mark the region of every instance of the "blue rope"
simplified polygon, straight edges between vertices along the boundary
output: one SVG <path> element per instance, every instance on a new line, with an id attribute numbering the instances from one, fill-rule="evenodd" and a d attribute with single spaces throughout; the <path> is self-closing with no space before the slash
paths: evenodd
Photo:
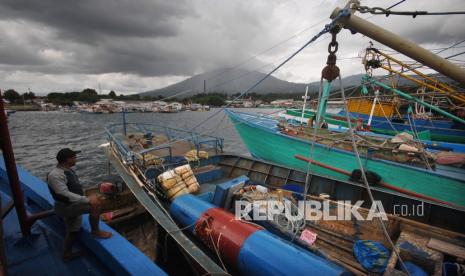
<path id="1" fill-rule="evenodd" d="M 248 93 L 255 88 L 280 68 L 293 58 L 304 49 L 309 45 L 319 38 L 319 37 L 328 32 L 334 27 L 339 19 L 344 16 L 350 16 L 350 12 L 345 9 L 340 12 L 338 16 L 336 16 L 330 24 L 325 25 L 325 27 L 317 34 L 300 48 L 280 64 L 272 70 L 257 82 L 249 88 L 243 92 L 219 110 L 214 113 L 193 127 L 190 131 L 194 131 L 198 127 L 206 122 L 230 106 L 236 101 Z"/>

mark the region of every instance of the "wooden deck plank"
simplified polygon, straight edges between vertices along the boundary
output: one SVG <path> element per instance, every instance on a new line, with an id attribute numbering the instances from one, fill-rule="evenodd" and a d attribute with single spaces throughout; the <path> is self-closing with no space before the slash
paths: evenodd
<path id="1" fill-rule="evenodd" d="M 457 245 L 446 242 L 440 240 L 435 238 L 431 238 L 428 243 L 427 246 L 432 249 L 434 249 L 443 253 L 454 256 L 459 257 L 463 259 L 465 259 L 465 248 Z"/>

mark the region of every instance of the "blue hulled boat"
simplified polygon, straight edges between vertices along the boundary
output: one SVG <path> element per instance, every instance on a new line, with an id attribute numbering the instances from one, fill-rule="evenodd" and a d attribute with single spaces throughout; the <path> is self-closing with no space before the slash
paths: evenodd
<path id="1" fill-rule="evenodd" d="M 412 132 L 413 127 L 417 133 L 425 132 L 428 133 L 431 139 L 429 140 L 437 141 L 441 141 L 457 143 L 465 143 L 465 125 L 451 120 L 438 120 L 418 119 L 414 119 L 409 122 L 408 117 L 400 118 L 388 118 L 377 116 L 373 116 L 371 123 L 371 130 L 376 133 L 391 135 L 394 135 L 399 132 Z M 361 113 L 349 112 L 351 118 L 356 120 L 360 118 L 366 124 L 368 123 L 369 115 Z M 345 111 L 341 111 L 336 115 L 327 113 L 324 115 L 335 119 L 337 118 L 345 120 Z"/>
<path id="2" fill-rule="evenodd" d="M 320 197 L 353 202 L 367 198 L 364 186 L 360 183 L 328 177 L 312 173 L 307 196 L 303 194 L 307 176 L 306 172 L 252 158 L 222 153 L 223 139 L 153 124 L 112 124 L 106 128 L 109 143 L 105 146 L 105 152 L 110 162 L 137 198 L 173 241 L 201 270 L 211 273 L 227 273 L 241 275 L 279 275 L 314 274 L 337 275 L 354 273 L 364 275 L 370 272 L 355 259 L 352 249 L 355 243 L 362 239 L 371 239 L 386 243 L 378 224 L 372 221 L 360 221 L 352 223 L 320 220 L 292 222 L 283 216 L 274 216 L 273 220 L 240 219 L 237 215 L 237 204 L 249 203 L 257 196 L 261 199 L 280 198 L 291 201 L 303 199 L 313 202 L 328 202 L 334 212 L 339 203 Z M 416 227 L 437 238 L 439 233 L 449 241 L 455 240 L 459 234 L 449 231 L 464 228 L 456 221 L 440 219 L 446 217 L 461 217 L 465 215 L 464 210 L 407 195 L 379 187 L 373 187 L 374 196 L 384 203 L 389 213 L 395 213 L 396 203 L 402 202 L 411 207 L 426 204 L 427 216 L 411 216 L 406 219 L 388 215 L 392 233 L 402 232 L 400 238 L 392 237 L 400 245 L 406 242 L 407 233 L 399 229 L 411 229 Z M 308 235 L 317 238 L 313 241 L 304 238 Z M 433 261 L 436 270 L 442 263 Z M 387 266 L 386 270 L 392 271 L 397 268 Z"/>

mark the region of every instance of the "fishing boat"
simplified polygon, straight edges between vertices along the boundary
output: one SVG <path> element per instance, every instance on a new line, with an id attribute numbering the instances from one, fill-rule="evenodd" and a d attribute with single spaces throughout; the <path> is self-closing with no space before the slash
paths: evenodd
<path id="1" fill-rule="evenodd" d="M 353 124 L 355 125 L 357 120 L 361 119 L 365 128 L 375 133 L 390 135 L 395 135 L 400 132 L 408 132 L 413 133 L 413 127 L 422 139 L 429 140 L 441 142 L 441 141 L 455 143 L 465 143 L 465 129 L 463 128 L 463 124 L 455 123 L 450 120 L 433 120 L 417 119 L 410 123 L 407 118 L 394 118 L 390 119 L 378 116 L 372 116 L 370 121 L 370 115 L 353 112 L 349 112 Z M 325 120 L 329 123 L 347 127 L 347 123 L 345 117 L 345 111 L 341 111 L 337 114 L 327 112 L 323 115 Z M 287 114 L 299 117 L 302 115 L 302 111 L 298 109 L 287 109 Z M 316 113 L 309 110 L 305 110 L 304 118 L 309 118 L 316 115 Z M 370 127 L 367 127 L 369 120 L 370 122 Z"/>
<path id="2" fill-rule="evenodd" d="M 123 236 L 123 234 L 134 233 L 140 225 L 141 213 L 129 212 L 122 214 L 113 203 L 104 203 L 107 212 L 119 213 L 112 222 L 114 229 L 102 221 L 99 228 L 112 233 L 112 238 L 105 240 L 94 239 L 91 234 L 91 227 L 85 214 L 78 241 L 76 246 L 85 251 L 85 255 L 65 263 L 62 258 L 65 232 L 63 221 L 53 211 L 54 201 L 45 182 L 21 167 L 16 165 L 8 129 L 8 125 L 4 110 L 3 101 L 0 95 L 0 129 L 2 156 L 0 156 L 0 204 L 1 208 L 0 241 L 0 275 L 64 275 L 68 274 L 117 275 L 167 275 L 153 260 L 133 245 L 128 239 L 143 245 L 142 238 L 146 242 L 151 240 L 141 236 Z M 117 195 L 116 198 L 128 198 L 128 193 Z M 126 225 L 124 230 L 118 226 L 118 222 Z M 133 202 L 126 207 L 136 206 L 137 202 Z M 95 189 L 87 192 L 95 193 Z"/>
<path id="3" fill-rule="evenodd" d="M 0 257 L 2 257 L 2 268 L 11 275 L 26 275 L 37 274 L 39 270 L 52 275 L 66 274 L 70 273 L 87 274 L 91 271 L 95 275 L 106 275 L 110 274 L 129 275 L 141 274 L 168 275 L 154 263 L 154 248 L 147 248 L 146 244 L 150 237 L 140 235 L 141 225 L 145 225 L 146 229 L 149 230 L 148 221 L 143 212 L 128 212 L 121 214 L 122 209 L 118 209 L 113 200 L 105 204 L 106 211 L 121 215 L 115 216 L 113 220 L 107 220 L 108 224 L 101 221 L 100 228 L 106 231 L 112 232 L 112 239 L 103 241 L 92 238 L 90 226 L 86 217 L 84 218 L 80 237 L 77 246 L 86 250 L 87 254 L 70 262 L 61 261 L 62 247 L 65 232 L 61 220 L 52 212 L 54 203 L 53 199 L 48 191 L 47 184 L 21 167 L 17 167 L 21 187 L 25 192 L 25 209 L 30 214 L 41 214 L 42 218 L 31 225 L 30 233 L 23 235 L 21 221 L 18 221 L 19 212 L 13 203 L 17 200 L 12 194 L 3 157 L 0 157 L 0 200 L 2 208 L 2 238 L 4 242 L 0 244 Z M 136 208 L 137 202 L 133 202 L 132 208 Z M 131 205 L 127 204 L 126 209 Z M 6 256 L 1 254 L 6 252 Z"/>
<path id="4" fill-rule="evenodd" d="M 432 141 L 429 130 L 427 133 L 421 132 L 417 132 L 413 133 L 410 129 L 403 132 L 418 136 L 415 138 L 425 145 L 427 149 L 433 150 L 441 150 L 454 152 L 465 153 L 465 145 L 460 143 L 455 143 L 439 141 Z M 302 109 L 287 109 L 287 110 L 275 117 L 281 118 L 292 124 L 299 125 L 307 125 L 308 119 L 316 116 L 317 112 L 306 108 L 302 114 Z M 364 135 L 387 138 L 393 137 L 401 132 L 393 131 L 389 133 L 393 135 L 385 134 L 379 134 L 383 131 L 378 131 L 364 122 L 354 118 L 351 118 L 351 125 L 353 129 L 356 129 L 357 133 Z M 344 116 L 331 113 L 325 113 L 323 116 L 324 121 L 328 124 L 329 128 L 334 131 L 348 131 L 348 124 Z"/>
<path id="5" fill-rule="evenodd" d="M 441 81 L 433 75 L 428 75 L 420 72 L 418 68 L 407 64 L 371 46 L 365 50 L 365 55 L 362 62 L 370 75 L 377 69 L 384 69 L 389 75 L 382 81 L 365 82 L 366 84 L 373 87 L 373 95 L 369 95 L 369 88 L 364 84 L 366 77 L 362 79 L 362 88 L 359 97 L 352 97 L 347 100 L 347 106 L 337 114 L 326 114 L 333 119 L 338 119 L 347 112 L 354 120 L 361 119 L 371 128 L 373 132 L 392 135 L 400 131 L 423 132 L 431 137 L 427 140 L 465 143 L 465 124 L 463 108 L 465 104 L 465 96 L 459 87 Z M 418 87 L 410 96 L 400 90 L 399 80 L 409 81 Z M 401 112 L 402 108 L 407 112 Z M 389 87 L 386 83 L 390 83 Z"/>
<path id="6" fill-rule="evenodd" d="M 336 24 L 329 31 L 333 39 L 328 46 L 328 57 L 326 65 L 322 71 L 315 125 L 309 124 L 312 129 L 297 128 L 285 125 L 279 125 L 277 121 L 257 115 L 230 111 L 226 111 L 248 149 L 255 157 L 301 170 L 307 170 L 343 180 L 349 177 L 353 180 L 362 181 L 366 185 L 378 185 L 403 192 L 461 208 L 465 207 L 465 180 L 463 155 L 457 154 L 439 153 L 433 158 L 423 149 L 413 145 L 406 145 L 401 142 L 396 148 L 394 140 L 379 140 L 374 137 L 361 136 L 351 131 L 347 134 L 329 132 L 323 129 L 326 125 L 323 121 L 333 82 L 338 79 L 342 101 L 347 105 L 344 86 L 337 63 L 336 53 L 338 49 L 337 36 L 342 27 L 354 33 L 358 32 L 377 41 L 438 72 L 447 76 L 461 84 L 465 84 L 465 70 L 449 61 L 434 54 L 410 41 L 371 23 L 355 15 L 355 11 L 362 11 L 358 1 L 350 1 L 344 9 L 336 8 L 330 16 Z M 389 91 L 400 97 L 429 109 L 457 123 L 464 124 L 465 120 L 459 116 L 396 88 L 387 85 L 372 76 L 370 70 L 366 69 L 367 73 L 362 79 L 361 86 L 363 91 L 369 87 L 375 87 Z M 420 131 L 410 124 L 414 133 Z"/>
<path id="7" fill-rule="evenodd" d="M 97 106 L 85 106 L 83 107 L 78 108 L 78 112 L 82 114 L 103 114 L 103 109 Z"/>
<path id="8" fill-rule="evenodd" d="M 174 106 L 170 105 L 166 105 L 168 106 L 161 107 L 159 111 L 157 112 L 164 113 L 176 113 L 179 111 L 176 109 L 172 107 Z"/>
<path id="9" fill-rule="evenodd" d="M 332 135 L 328 133 L 319 136 L 312 142 L 312 136 L 308 132 L 299 134 L 296 130 L 284 131 L 278 127 L 279 121 L 263 116 L 227 110 L 226 112 L 230 118 L 248 149 L 254 157 L 301 170 L 305 171 L 309 166 L 308 162 L 299 157 L 312 157 L 310 169 L 319 174 L 328 175 L 346 181 L 349 175 L 359 168 L 349 137 L 343 134 Z M 361 157 L 366 170 L 376 173 L 381 179 L 393 189 L 402 189 L 408 193 L 415 193 L 428 198 L 433 198 L 444 203 L 465 207 L 465 175 L 462 169 L 454 167 L 450 167 L 433 170 L 418 166 L 406 160 L 413 155 L 391 148 L 390 154 L 386 148 L 382 150 L 384 154 L 375 154 L 381 144 L 373 144 L 369 139 L 361 138 L 359 142 L 365 143 L 365 150 Z M 422 158 L 415 160 L 423 163 Z"/>
<path id="10" fill-rule="evenodd" d="M 202 105 L 200 104 L 195 103 L 191 103 L 189 107 L 189 110 L 194 111 L 202 111 Z"/>
<path id="11" fill-rule="evenodd" d="M 223 172 L 213 166 L 201 166 L 197 172 L 204 171 L 203 176 L 194 173 L 184 165 L 189 161 L 194 165 L 212 154 L 221 152 L 223 145 L 223 139 L 162 126 L 143 124 L 120 124 L 109 126 L 106 130 L 109 140 L 106 151 L 110 161 L 139 200 L 157 221 L 196 262 L 204 272 L 213 274 L 233 270 L 243 274 L 251 274 L 264 275 L 289 273 L 320 272 L 332 275 L 343 275 L 345 270 L 329 261 L 303 249 L 282 240 L 267 230 L 241 221 L 231 220 L 235 216 L 228 212 L 213 207 L 212 203 L 190 194 L 191 188 L 196 185 L 195 181 L 202 179 L 207 183 L 196 188 L 196 192 L 202 193 L 204 199 L 214 195 L 211 191 L 200 191 L 203 189 L 215 189 L 215 181 L 225 180 L 222 176 Z M 218 209 L 217 213 L 212 214 L 212 223 L 220 228 L 228 224 L 223 230 L 219 229 L 217 233 L 224 235 L 222 242 L 211 243 L 207 233 L 206 247 L 199 247 L 191 236 L 179 229 L 194 228 L 193 219 L 208 210 L 212 211 Z M 163 182 L 165 186 L 161 185 L 159 176 L 170 169 L 184 167 L 187 171 Z M 188 181 L 184 176 L 190 172 L 189 179 L 195 179 L 194 184 L 184 187 L 180 184 Z M 281 253 L 270 255 L 272 248 L 280 249 Z M 260 250 L 255 247 L 260 245 L 271 246 Z M 217 263 L 212 255 L 216 252 L 219 259 Z M 166 189 L 168 181 L 173 182 L 170 189 Z M 241 183 L 239 178 L 229 184 Z M 200 232 L 200 228 L 196 227 L 196 233 Z M 249 239 L 250 235 L 257 238 Z M 214 251 L 206 250 L 211 247 Z"/>
<path id="12" fill-rule="evenodd" d="M 159 108 L 158 112 L 163 113 L 175 113 L 180 111 L 183 109 L 183 105 L 182 104 L 177 102 L 172 102 L 174 103 L 171 103 L 159 106 Z"/>
<path id="13" fill-rule="evenodd" d="M 366 82 L 369 77 L 362 78 L 362 88 L 358 97 L 350 97 L 347 101 L 347 106 L 337 114 L 327 114 L 331 117 L 342 116 L 348 113 L 353 119 L 362 119 L 374 132 L 391 135 L 396 132 L 401 131 L 423 132 L 430 135 L 430 140 L 463 143 L 465 138 L 465 116 L 463 107 L 465 106 L 465 97 L 461 88 L 451 83 L 441 81 L 437 76 L 423 73 L 418 69 L 422 66 L 412 66 L 377 49 L 370 42 L 370 47 L 365 49 L 365 55 L 362 60 L 367 74 L 371 76 L 375 70 L 381 69 L 387 72 L 387 76 L 375 81 Z M 415 85 L 415 88 L 408 87 L 407 83 Z M 409 94 L 401 91 L 402 88 L 408 90 Z M 372 88 L 374 93 L 370 94 L 368 87 Z"/>
<path id="14" fill-rule="evenodd" d="M 463 237 L 463 232 L 453 232 L 393 216 L 388 216 L 387 221 L 337 221 L 321 219 L 309 222 L 305 231 L 309 231 L 310 237 L 317 236 L 313 245 L 316 250 L 330 259 L 341 265 L 355 275 L 364 275 L 368 273 L 390 275 L 397 273 L 404 266 L 414 265 L 415 269 L 406 268 L 410 274 L 421 271 L 426 275 L 443 275 L 448 272 L 455 273 L 457 264 L 444 260 L 457 258 L 449 255 L 451 251 L 439 250 L 438 244 L 448 245 L 450 250 L 454 244 L 459 248 L 464 249 L 462 241 Z M 388 250 L 375 257 L 376 269 L 368 264 L 367 255 L 361 254 L 365 249 L 380 246 L 381 244 Z M 347 207 L 340 203 L 329 201 L 332 216 L 337 216 L 338 209 Z M 398 255 L 392 253 L 392 248 L 388 239 L 392 241 L 399 252 L 403 265 L 400 263 Z M 322 202 L 329 202 L 317 197 L 310 197 L 309 201 Z M 382 222 L 386 225 L 386 232 L 390 233 L 389 238 L 383 234 Z M 369 211 L 365 209 L 360 211 L 363 217 L 367 217 Z M 358 249 L 359 245 L 364 249 Z M 377 265 L 381 265 L 379 271 Z"/>
<path id="15" fill-rule="evenodd" d="M 243 220 L 235 217 L 234 208 L 236 202 L 258 196 L 262 199 L 275 196 L 292 200 L 299 198 L 321 202 L 323 198 L 354 201 L 367 199 L 364 186 L 356 182 L 344 181 L 312 173 L 307 198 L 303 194 L 307 176 L 305 172 L 247 157 L 223 153 L 223 139 L 153 124 L 124 123 L 109 125 L 106 129 L 108 143 L 103 147 L 109 160 L 139 201 L 177 245 L 182 249 L 189 260 L 201 268 L 197 273 L 227 273 L 245 275 L 293 275 L 297 273 L 313 273 L 335 275 L 350 273 L 365 275 L 371 272 L 358 262 L 352 253 L 352 247 L 360 240 L 368 239 L 382 243 L 386 248 L 390 247 L 381 231 L 380 225 L 373 222 L 342 222 L 310 221 L 298 227 L 290 227 L 277 223 Z M 448 220 L 444 217 L 465 217 L 465 210 L 425 199 L 407 195 L 381 187 L 372 187 L 375 198 L 384 202 L 387 212 L 395 213 L 395 204 L 404 204 L 413 208 L 425 203 L 426 216 L 406 215 L 409 219 L 389 215 L 388 229 L 399 248 L 406 248 L 402 254 L 411 257 L 411 248 L 434 253 L 434 257 L 417 263 L 429 263 L 425 270 L 435 275 L 441 270 L 443 253 L 425 247 L 431 239 L 451 243 L 462 236 L 455 232 L 465 230 L 458 220 Z M 387 256 L 385 269 L 391 271 L 398 269 L 396 258 L 391 251 Z M 301 239 L 301 235 L 317 235 L 316 244 Z M 190 184 L 182 188 L 181 182 L 189 183 L 193 178 L 200 185 L 194 190 Z M 406 241 L 412 238 L 422 240 L 409 249 Z M 423 229 L 421 233 L 412 229 Z M 361 212 L 367 214 L 367 210 Z"/>

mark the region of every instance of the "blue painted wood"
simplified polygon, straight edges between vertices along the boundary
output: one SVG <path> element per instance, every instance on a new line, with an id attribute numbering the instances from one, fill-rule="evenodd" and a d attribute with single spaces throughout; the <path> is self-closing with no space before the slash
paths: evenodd
<path id="1" fill-rule="evenodd" d="M 463 124 L 461 124 L 459 128 L 453 128 L 454 124 L 452 121 L 442 120 L 431 120 L 417 119 L 413 121 L 417 132 L 429 131 L 431 134 L 444 135 L 455 137 L 454 139 L 448 139 L 447 142 L 458 142 L 464 139 L 459 139 L 465 136 L 465 129 L 463 129 Z M 397 122 L 393 121 L 389 122 L 389 119 L 382 117 L 373 117 L 371 125 L 373 129 L 383 129 L 391 132 L 393 126 L 397 132 L 407 131 L 411 131 L 413 129 L 406 119 L 405 122 Z M 362 118 L 366 124 L 369 116 L 369 115 L 357 113 L 349 112 L 350 116 L 354 118 Z M 345 111 L 340 111 L 337 115 L 345 115 Z"/>
<path id="2" fill-rule="evenodd" d="M 207 192 L 202 194 L 201 194 L 197 196 L 200 199 L 205 201 L 209 203 L 212 203 L 213 199 L 213 197 L 214 193 L 212 192 Z"/>
<path id="3" fill-rule="evenodd" d="M 102 230 L 113 232 L 113 237 L 106 240 L 95 239 L 91 237 L 90 230 L 90 226 L 88 220 L 88 215 L 84 215 L 83 225 L 80 237 L 81 241 L 97 255 L 101 261 L 105 264 L 117 275 L 168 275 L 162 270 L 146 256 L 122 236 L 106 224 L 102 222 L 100 224 Z M 20 182 L 26 197 L 33 202 L 43 210 L 47 210 L 53 208 L 54 204 L 54 200 L 50 194 L 47 185 L 44 181 L 18 166 L 17 166 Z M 3 157 L 0 155 L 0 185 L 9 187 L 5 166 Z"/>
<path id="4" fill-rule="evenodd" d="M 80 236 L 80 240 L 100 258 L 111 268 L 114 273 L 118 275 L 168 275 L 156 265 L 145 255 L 117 232 L 109 226 L 102 222 L 100 222 L 100 229 L 105 231 L 112 232 L 113 236 L 109 239 L 94 239 L 91 235 L 91 228 L 88 219 L 88 215 L 84 215 L 83 218 L 82 230 Z"/>
<path id="5" fill-rule="evenodd" d="M 196 172 L 195 176 L 197 180 L 200 184 L 212 182 L 223 177 L 223 172 L 221 168 L 216 168 L 214 169 L 209 171 L 197 173 Z"/>
<path id="6" fill-rule="evenodd" d="M 114 273 L 93 254 L 89 252 L 84 256 L 69 262 L 62 262 L 63 239 L 63 235 L 57 235 L 54 229 L 41 221 L 35 223 L 31 230 L 31 236 L 23 237 L 21 233 L 16 213 L 14 209 L 3 219 L 3 236 L 6 255 L 6 259 L 7 271 L 9 275 L 114 275 Z M 0 192 L 0 197 L 6 201 L 10 198 L 5 194 Z M 75 246 L 79 247 L 80 243 Z M 2 184 L 1 188 L 4 188 Z"/>
<path id="7" fill-rule="evenodd" d="M 247 182 L 250 179 L 246 176 L 242 175 L 238 177 L 227 182 L 216 185 L 215 194 L 214 192 L 213 200 L 213 204 L 220 207 L 224 207 L 225 201 L 230 189 L 233 187 Z"/>

